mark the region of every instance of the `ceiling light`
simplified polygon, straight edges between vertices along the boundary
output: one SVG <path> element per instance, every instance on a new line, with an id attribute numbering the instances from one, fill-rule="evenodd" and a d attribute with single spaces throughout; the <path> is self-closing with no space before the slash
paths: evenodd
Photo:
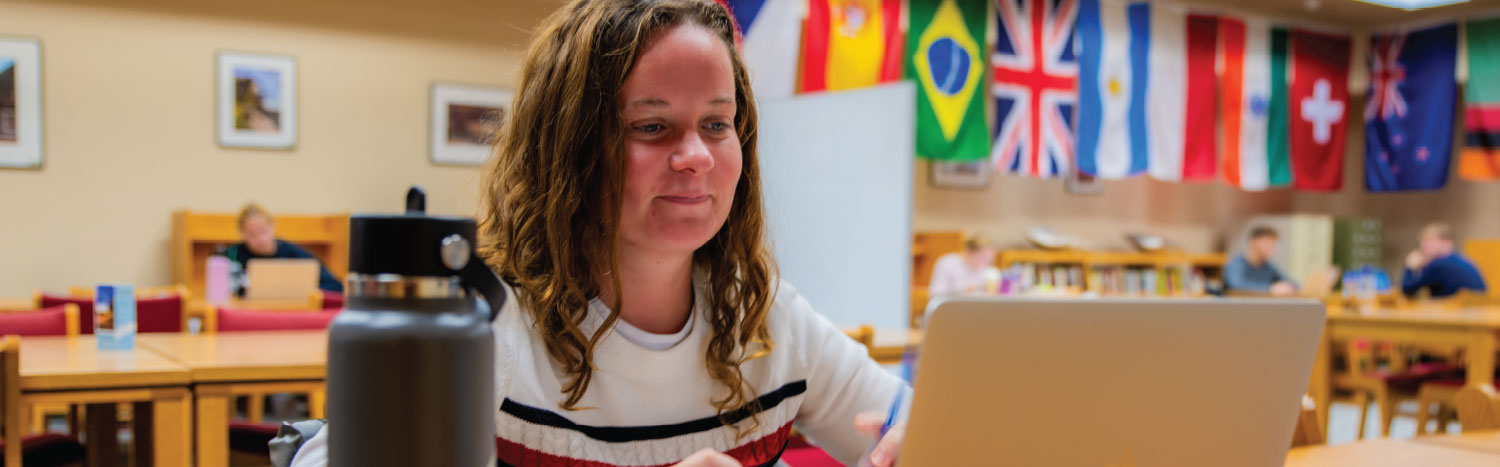
<path id="1" fill-rule="evenodd" d="M 1470 0 L 1357 0 L 1363 2 L 1410 11 L 1462 3 L 1466 3 Z"/>

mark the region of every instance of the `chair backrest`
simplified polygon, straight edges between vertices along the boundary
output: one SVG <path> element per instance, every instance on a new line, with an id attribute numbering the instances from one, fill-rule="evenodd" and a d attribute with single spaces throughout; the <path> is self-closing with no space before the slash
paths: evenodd
<path id="1" fill-rule="evenodd" d="M 1473 262 L 1488 286 L 1487 295 L 1493 298 L 1500 298 L 1500 239 L 1472 239 L 1465 242 L 1463 249 L 1464 255 Z"/>
<path id="2" fill-rule="evenodd" d="M 0 427 L 5 441 L 4 452 L 5 465 L 17 466 L 21 465 L 21 435 L 23 430 L 19 403 L 20 395 L 19 372 L 19 354 L 20 350 L 19 337 L 14 335 L 6 335 L 0 342 Z"/>
<path id="3" fill-rule="evenodd" d="M 248 331 L 297 330 L 326 329 L 331 321 L 341 310 L 337 309 L 325 310 L 310 310 L 310 312 L 292 312 L 281 310 L 256 310 L 224 308 L 209 306 L 206 310 L 204 318 L 204 329 L 206 333 Z"/>
<path id="4" fill-rule="evenodd" d="M 321 309 L 340 309 L 344 307 L 345 303 L 345 294 L 337 292 L 321 291 Z"/>
<path id="5" fill-rule="evenodd" d="M 71 303 L 41 309 L 26 311 L 15 311 L 0 313 L 0 334 L 7 335 L 34 336 L 76 336 L 80 334 L 79 306 Z"/>
<path id="6" fill-rule="evenodd" d="M 1456 394 L 1455 406 L 1460 423 L 1464 432 L 1500 429 L 1500 396 L 1493 385 L 1467 385 Z"/>
<path id="7" fill-rule="evenodd" d="M 137 332 L 181 332 L 184 328 L 187 307 L 191 297 L 186 286 L 179 285 L 140 288 L 135 291 L 137 302 Z M 66 297 L 38 292 L 38 300 L 42 308 L 68 303 L 76 304 L 80 311 L 80 321 L 83 334 L 94 334 L 94 289 L 80 286 L 70 286 Z"/>
<path id="8" fill-rule="evenodd" d="M 82 334 L 94 334 L 94 304 L 91 293 L 87 298 L 74 295 L 66 296 L 61 296 L 38 292 L 38 308 L 44 309 L 67 305 L 74 305 L 79 311 L 80 330 Z"/>
<path id="9" fill-rule="evenodd" d="M 844 330 L 847 335 L 866 348 L 867 353 L 873 349 L 875 333 L 873 326 L 867 324 L 855 329 Z"/>

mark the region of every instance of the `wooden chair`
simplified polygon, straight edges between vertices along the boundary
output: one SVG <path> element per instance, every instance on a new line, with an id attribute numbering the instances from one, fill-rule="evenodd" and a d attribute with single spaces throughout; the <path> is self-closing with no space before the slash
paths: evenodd
<path id="1" fill-rule="evenodd" d="M 1459 422 L 1465 432 L 1491 430 L 1500 429 L 1500 396 L 1493 385 L 1469 385 L 1457 392 L 1456 401 Z"/>
<path id="2" fill-rule="evenodd" d="M 209 306 L 205 312 L 204 333 L 209 334 L 225 332 L 326 329 L 329 324 L 338 314 L 338 309 L 325 310 L 320 308 L 299 311 L 247 310 Z M 262 391 L 250 391 L 241 395 L 249 398 L 246 420 L 257 425 L 262 421 L 265 410 L 264 400 L 268 392 Z M 320 401 L 325 400 L 324 390 L 320 388 L 309 393 L 309 401 Z M 315 418 L 321 418 L 322 408 L 317 406 L 317 402 L 311 402 L 314 406 L 311 411 Z M 321 306 L 321 294 L 318 298 Z"/>
<path id="3" fill-rule="evenodd" d="M 865 347 L 868 353 L 872 350 L 874 346 L 875 331 L 872 325 L 865 324 L 858 328 L 845 330 L 846 335 L 853 339 Z"/>
<path id="4" fill-rule="evenodd" d="M 6 334 L 22 336 L 64 336 L 75 337 L 81 334 L 80 306 L 74 303 L 65 303 L 34 310 L 0 313 L 0 334 Z M 53 415 L 63 416 L 67 419 L 70 433 L 77 433 L 77 428 L 82 426 L 77 417 L 78 411 L 66 404 L 40 404 L 25 408 L 31 433 L 40 433 L 44 431 L 47 417 Z"/>
<path id="5" fill-rule="evenodd" d="M 138 332 L 181 332 L 187 330 L 188 306 L 192 298 L 191 292 L 184 284 L 166 286 L 146 287 L 136 288 Z M 56 296 L 37 291 L 38 303 L 43 306 L 48 306 L 58 303 L 74 303 L 79 304 L 84 334 L 93 334 L 93 302 L 95 289 L 89 287 L 77 286 L 69 286 L 67 296 Z"/>
<path id="6" fill-rule="evenodd" d="M 1380 409 L 1380 432 L 1382 437 L 1388 436 L 1400 402 L 1419 398 L 1420 385 L 1428 380 L 1450 376 L 1462 367 L 1445 363 L 1429 363 L 1407 366 L 1405 350 L 1398 346 L 1386 348 L 1387 366 L 1379 366 L 1375 350 L 1379 347 L 1376 343 L 1365 341 L 1350 341 L 1345 344 L 1345 372 L 1335 375 L 1332 382 L 1335 389 L 1351 392 L 1353 403 L 1360 408 L 1359 427 L 1356 439 L 1362 439 L 1367 419 L 1368 404 L 1373 400 Z M 1426 421 L 1420 414 L 1412 414 L 1422 421 Z"/>
<path id="7" fill-rule="evenodd" d="M 86 448 L 75 440 L 58 434 L 23 435 L 23 417 L 20 408 L 20 337 L 8 334 L 0 342 L 0 429 L 4 434 L 3 448 L 5 465 L 20 466 L 24 460 L 52 465 L 83 462 Z"/>

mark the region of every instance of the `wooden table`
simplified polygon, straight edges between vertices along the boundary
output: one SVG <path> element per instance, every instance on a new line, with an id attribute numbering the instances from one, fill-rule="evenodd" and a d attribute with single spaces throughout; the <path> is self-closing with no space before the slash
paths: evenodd
<path id="1" fill-rule="evenodd" d="M 1383 438 L 1374 440 L 1346 444 L 1310 446 L 1291 449 L 1288 454 L 1285 467 L 1401 467 L 1424 466 L 1463 467 L 1492 467 L 1500 465 L 1500 455 L 1428 443 Z"/>
<path id="2" fill-rule="evenodd" d="M 874 341 L 870 351 L 871 357 L 881 364 L 893 364 L 900 363 L 906 349 L 910 346 L 916 346 L 920 344 L 922 339 L 922 331 L 918 329 L 884 328 L 876 328 Z"/>
<path id="3" fill-rule="evenodd" d="M 134 402 L 134 425 L 139 439 L 151 438 L 152 443 L 139 443 L 136 452 L 139 465 L 188 465 L 190 461 L 191 436 L 190 431 L 191 413 L 188 370 L 183 365 L 151 352 L 140 349 L 117 351 L 100 351 L 93 336 L 74 337 L 28 337 L 21 339 L 20 366 L 21 405 L 26 406 L 40 404 L 87 404 L 89 427 L 88 465 L 113 465 L 118 463 L 115 442 L 115 403 Z"/>
<path id="4" fill-rule="evenodd" d="M 1500 307 L 1485 307 L 1449 309 L 1433 306 L 1407 310 L 1398 309 L 1364 312 L 1331 305 L 1316 359 L 1309 389 L 1316 402 L 1321 429 L 1326 435 L 1328 422 L 1328 412 L 1332 394 L 1332 343 L 1355 339 L 1363 339 L 1421 345 L 1464 347 L 1467 360 L 1467 383 L 1472 384 L 1493 383 L 1496 353 L 1500 346 Z"/>
<path id="5" fill-rule="evenodd" d="M 196 403 L 197 465 L 203 467 L 227 465 L 229 457 L 228 425 L 234 395 L 281 392 L 304 392 L 309 394 L 309 405 L 313 418 L 322 418 L 325 403 L 323 391 L 326 365 L 327 331 L 274 331 L 270 332 L 242 332 L 194 335 L 176 334 L 138 335 L 138 346 L 153 351 L 186 367 L 193 386 L 193 394 Z"/>
<path id="6" fill-rule="evenodd" d="M 1468 433 L 1457 435 L 1435 435 L 1416 438 L 1416 442 L 1487 453 L 1500 456 L 1500 429 L 1482 432 Z"/>

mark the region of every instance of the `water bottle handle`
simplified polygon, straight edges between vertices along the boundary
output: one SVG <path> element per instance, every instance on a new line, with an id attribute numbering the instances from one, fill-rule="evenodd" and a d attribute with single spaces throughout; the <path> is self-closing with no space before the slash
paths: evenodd
<path id="1" fill-rule="evenodd" d="M 477 254 L 472 255 L 467 263 L 458 273 L 463 286 L 480 294 L 490 308 L 490 322 L 496 318 L 507 299 L 505 290 L 497 276 Z"/>

